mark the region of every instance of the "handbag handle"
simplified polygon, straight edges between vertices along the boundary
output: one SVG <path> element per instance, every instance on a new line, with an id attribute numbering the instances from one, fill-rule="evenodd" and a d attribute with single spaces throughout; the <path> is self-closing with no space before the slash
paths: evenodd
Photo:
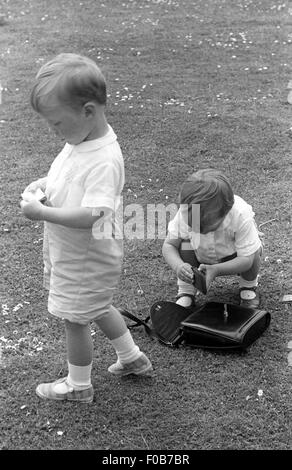
<path id="1" fill-rule="evenodd" d="M 138 326 L 144 326 L 146 333 L 151 337 L 157 336 L 156 335 L 153 329 L 152 330 L 148 324 L 147 325 L 148 320 L 149 322 L 150 316 L 147 316 L 144 321 L 131 313 L 124 309 L 119 309 L 119 311 L 122 315 L 135 322 L 134 324 L 130 325 L 128 325 L 128 328 L 131 329 Z"/>
<path id="2" fill-rule="evenodd" d="M 155 338 L 165 345 L 173 347 L 177 347 L 178 343 L 180 342 L 180 338 L 182 338 L 182 334 L 180 336 L 175 343 L 167 340 L 162 336 L 159 334 L 146 323 L 152 318 L 148 316 L 143 320 L 124 309 L 119 309 L 119 311 L 122 315 L 135 322 L 134 324 L 130 325 L 128 325 L 128 328 L 131 329 L 138 326 L 144 326 L 145 330 L 147 334 L 151 339 Z"/>

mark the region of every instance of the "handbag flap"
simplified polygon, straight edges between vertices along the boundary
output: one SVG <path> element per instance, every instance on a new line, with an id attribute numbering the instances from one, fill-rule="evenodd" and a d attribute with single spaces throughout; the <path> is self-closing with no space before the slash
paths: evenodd
<path id="1" fill-rule="evenodd" d="M 266 314 L 269 318 L 268 312 L 261 310 L 248 308 L 237 305 L 229 304 L 218 302 L 210 302 L 192 312 L 181 324 L 182 328 L 193 329 L 199 331 L 213 333 L 211 335 L 223 337 L 236 341 L 240 339 L 250 327 Z"/>
<path id="2" fill-rule="evenodd" d="M 165 301 L 158 301 L 151 306 L 150 313 L 150 317 L 152 325 L 156 335 L 161 342 L 168 345 L 176 345 L 181 341 L 182 337 L 181 323 L 188 317 L 190 312 L 185 308 L 173 302 Z"/>

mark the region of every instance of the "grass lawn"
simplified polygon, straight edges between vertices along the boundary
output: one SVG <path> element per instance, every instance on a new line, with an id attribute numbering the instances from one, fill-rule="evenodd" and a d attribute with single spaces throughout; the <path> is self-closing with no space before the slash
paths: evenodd
<path id="1" fill-rule="evenodd" d="M 0 449 L 6 449 L 195 450 L 291 450 L 291 369 L 288 364 L 287 343 L 292 340 L 291 304 L 281 303 L 282 294 L 292 294 L 291 267 L 291 107 L 287 102 L 287 84 L 291 78 L 291 12 L 282 0 L 77 0 L 2 0 L 0 12 L 6 16 L 8 22 L 0 27 L 0 40 L 2 96 L 1 113 L 0 203 L 2 216 L 0 223 L 1 290 L 0 307 L 1 382 L 0 391 Z M 29 93 L 32 80 L 40 65 L 62 51 L 82 53 L 96 60 L 108 80 L 108 119 L 118 136 L 125 160 L 126 178 L 123 204 L 176 203 L 179 186 L 191 170 L 211 166 L 223 169 L 230 178 L 236 193 L 252 204 L 266 241 L 260 280 L 262 306 L 272 314 L 271 326 L 244 356 L 181 348 L 173 350 L 149 339 L 141 328 L 132 331 L 135 340 L 151 359 L 155 369 L 152 378 L 129 378 L 118 380 L 108 374 L 107 368 L 116 357 L 105 337 L 92 326 L 95 348 L 93 375 L 95 398 L 92 406 L 41 401 L 34 393 L 39 381 L 53 380 L 67 372 L 63 325 L 46 312 L 47 295 L 42 288 L 42 224 L 29 221 L 20 215 L 19 195 L 29 182 L 45 174 L 63 143 L 55 138 L 29 105 Z M 157 299 L 174 299 L 177 284 L 161 257 L 162 240 L 126 240 L 123 273 L 114 303 L 144 317 Z M 207 298 L 236 301 L 237 281 L 235 277 L 215 282 Z"/>

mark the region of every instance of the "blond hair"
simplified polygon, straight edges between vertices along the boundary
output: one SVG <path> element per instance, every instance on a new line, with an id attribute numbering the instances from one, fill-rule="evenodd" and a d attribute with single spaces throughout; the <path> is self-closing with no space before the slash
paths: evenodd
<path id="1" fill-rule="evenodd" d="M 234 193 L 227 177 L 221 171 L 210 168 L 208 169 L 201 169 L 189 176 L 182 186 L 179 197 L 180 204 L 188 204 L 190 210 L 191 209 L 192 204 L 200 204 L 200 223 L 202 229 L 210 223 L 210 221 L 215 221 L 225 217 L 234 204 Z"/>
<path id="2" fill-rule="evenodd" d="M 74 108 L 82 106 L 89 101 L 94 101 L 101 105 L 106 105 L 106 84 L 105 79 L 99 68 L 95 62 L 87 57 L 71 53 L 63 53 L 56 56 L 55 58 L 43 65 L 37 74 L 31 93 L 30 100 L 32 106 L 35 111 L 40 112 L 43 100 L 50 98 L 50 95 L 55 95 L 59 101 Z"/>

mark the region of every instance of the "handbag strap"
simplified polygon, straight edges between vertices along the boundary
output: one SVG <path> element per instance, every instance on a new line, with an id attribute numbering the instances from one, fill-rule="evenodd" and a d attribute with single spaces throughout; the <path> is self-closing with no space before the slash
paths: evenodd
<path id="1" fill-rule="evenodd" d="M 155 337 L 156 335 L 153 329 L 151 329 L 149 325 L 146 323 L 150 320 L 150 316 L 148 316 L 143 320 L 124 309 L 119 309 L 119 312 L 124 316 L 133 321 L 134 321 L 134 324 L 128 326 L 129 329 L 140 326 L 144 326 L 146 333 L 151 337 Z"/>
<path id="2" fill-rule="evenodd" d="M 143 320 L 139 318 L 133 314 L 124 309 L 119 309 L 119 311 L 122 315 L 131 320 L 135 322 L 127 327 L 130 329 L 140 326 L 144 326 L 146 334 L 152 339 L 155 338 L 165 345 L 173 347 L 177 347 L 178 343 L 182 340 L 182 334 L 181 337 L 176 339 L 175 344 L 173 341 L 169 341 L 162 336 L 153 329 L 147 323 L 151 318 L 149 314 L 144 320 Z"/>

